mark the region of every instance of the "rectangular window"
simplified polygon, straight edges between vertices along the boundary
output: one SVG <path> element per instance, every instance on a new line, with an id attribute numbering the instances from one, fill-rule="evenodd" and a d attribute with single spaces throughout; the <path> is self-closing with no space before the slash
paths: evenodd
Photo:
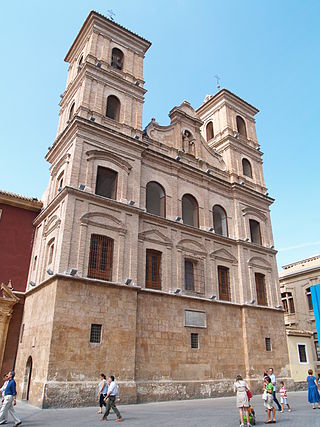
<path id="1" fill-rule="evenodd" d="M 298 344 L 298 348 L 299 362 L 302 363 L 307 363 L 307 358 L 306 345 L 304 344 Z"/>
<path id="2" fill-rule="evenodd" d="M 308 307 L 309 310 L 313 310 L 313 307 L 312 300 L 310 287 L 306 289 L 306 295 L 307 299 Z"/>
<path id="3" fill-rule="evenodd" d="M 90 339 L 90 343 L 100 343 L 101 341 L 101 335 L 102 325 L 100 324 L 91 324 Z"/>
<path id="4" fill-rule="evenodd" d="M 22 343 L 24 331 L 25 324 L 22 324 L 21 327 L 20 334 L 20 338 L 19 342 Z"/>
<path id="5" fill-rule="evenodd" d="M 263 274 L 259 273 L 255 273 L 256 290 L 257 298 L 257 304 L 260 305 L 267 305 L 266 290 L 265 280 L 265 276 Z"/>
<path id="6" fill-rule="evenodd" d="M 191 348 L 194 349 L 198 349 L 199 347 L 199 338 L 198 333 L 191 333 Z"/>
<path id="7" fill-rule="evenodd" d="M 261 245 L 262 243 L 261 238 L 260 225 L 258 221 L 251 219 L 249 219 L 249 223 L 251 239 L 251 242 Z"/>
<path id="8" fill-rule="evenodd" d="M 146 254 L 146 272 L 145 285 L 147 288 L 156 289 L 160 290 L 161 288 L 160 265 L 161 267 L 161 252 L 149 249 L 147 249 Z"/>
<path id="9" fill-rule="evenodd" d="M 95 193 L 102 196 L 113 199 L 116 199 L 117 181 L 117 172 L 113 170 L 104 167 L 98 166 L 96 184 L 96 189 Z"/>
<path id="10" fill-rule="evenodd" d="M 222 300 L 226 301 L 230 301 L 230 290 L 229 273 L 229 269 L 225 267 L 221 266 L 218 266 L 218 272 L 219 292 L 219 299 Z"/>
<path id="11" fill-rule="evenodd" d="M 185 326 L 188 327 L 195 327 L 206 328 L 206 313 L 201 311 L 189 310 L 185 310 Z"/>
<path id="12" fill-rule="evenodd" d="M 265 345 L 266 351 L 271 351 L 271 339 L 266 337 L 265 340 Z"/>
<path id="13" fill-rule="evenodd" d="M 112 277 L 112 270 L 113 248 L 113 239 L 104 236 L 92 234 L 94 235 L 91 235 L 90 252 L 89 258 L 88 277 L 93 278 L 111 281 Z"/>
<path id="14" fill-rule="evenodd" d="M 191 260 L 185 259 L 185 290 L 194 291 L 195 289 L 195 262 Z"/>
<path id="15" fill-rule="evenodd" d="M 317 335 L 317 333 L 314 333 L 314 342 L 316 354 L 316 360 L 319 361 L 320 361 L 320 352 L 319 343 Z"/>

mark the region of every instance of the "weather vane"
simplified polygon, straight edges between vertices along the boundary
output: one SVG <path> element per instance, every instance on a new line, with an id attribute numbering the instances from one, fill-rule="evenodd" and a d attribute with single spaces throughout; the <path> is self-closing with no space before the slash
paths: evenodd
<path id="1" fill-rule="evenodd" d="M 114 20 L 115 12 L 114 14 L 113 10 L 109 9 L 111 10 L 107 10 L 108 16 L 113 22 Z"/>
<path id="2" fill-rule="evenodd" d="M 221 78 L 216 74 L 214 77 L 216 78 L 217 82 L 217 89 L 220 90 L 221 86 L 220 87 L 220 82 Z"/>

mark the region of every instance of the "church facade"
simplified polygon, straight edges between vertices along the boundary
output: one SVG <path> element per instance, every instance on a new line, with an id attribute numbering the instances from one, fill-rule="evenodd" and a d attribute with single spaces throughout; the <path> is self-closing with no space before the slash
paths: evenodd
<path id="1" fill-rule="evenodd" d="M 241 374 L 247 379 L 252 389 L 260 391 L 264 368 L 272 366 L 279 377 L 291 382 L 283 316 L 269 209 L 273 201 L 268 195 L 263 176 L 262 155 L 256 134 L 254 117 L 259 110 L 226 89 L 206 98 L 202 106 L 195 111 L 187 101 L 169 111 L 170 125 L 161 127 L 154 119 L 142 130 L 142 111 L 144 99 L 143 60 L 150 45 L 148 41 L 95 12 L 91 11 L 65 58 L 70 63 L 66 89 L 62 95 L 57 138 L 45 157 L 50 164 L 50 179 L 44 202 L 44 208 L 35 221 L 36 229 L 16 368 L 22 396 L 33 404 L 44 407 L 76 406 L 94 404 L 99 373 L 114 374 L 119 383 L 121 402 L 135 402 L 217 396 L 231 393 L 235 375 Z"/>

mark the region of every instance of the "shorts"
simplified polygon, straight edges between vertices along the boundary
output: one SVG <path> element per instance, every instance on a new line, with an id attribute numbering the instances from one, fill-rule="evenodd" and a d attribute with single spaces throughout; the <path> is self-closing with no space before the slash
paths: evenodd
<path id="1" fill-rule="evenodd" d="M 287 405 L 288 404 L 288 400 L 287 397 L 281 397 L 280 401 L 281 399 L 281 404 L 283 404 Z"/>

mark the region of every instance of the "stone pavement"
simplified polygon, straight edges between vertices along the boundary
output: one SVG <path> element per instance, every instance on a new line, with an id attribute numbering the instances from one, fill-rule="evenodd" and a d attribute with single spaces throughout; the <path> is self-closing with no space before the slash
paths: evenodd
<path id="1" fill-rule="evenodd" d="M 123 417 L 123 424 L 115 423 L 115 415 L 111 414 L 108 422 L 100 422 L 100 417 L 97 413 L 97 408 L 93 407 L 74 409 L 51 409 L 41 410 L 22 402 L 18 402 L 16 409 L 23 422 L 23 426 L 64 427 L 84 427 L 113 426 L 120 425 L 134 427 L 140 426 L 147 427 L 192 427 L 196 426 L 207 427 L 226 427 L 239 426 L 239 419 L 234 397 L 199 400 L 179 401 L 162 402 L 134 405 L 118 405 Z M 276 413 L 277 424 L 286 427 L 320 427 L 320 409 L 313 410 L 308 403 L 306 392 L 290 392 L 289 401 L 292 406 L 292 413 Z M 256 396 L 252 399 L 257 415 L 257 426 L 265 425 L 266 415 L 261 396 Z M 9 419 L 9 427 L 14 423 Z"/>

